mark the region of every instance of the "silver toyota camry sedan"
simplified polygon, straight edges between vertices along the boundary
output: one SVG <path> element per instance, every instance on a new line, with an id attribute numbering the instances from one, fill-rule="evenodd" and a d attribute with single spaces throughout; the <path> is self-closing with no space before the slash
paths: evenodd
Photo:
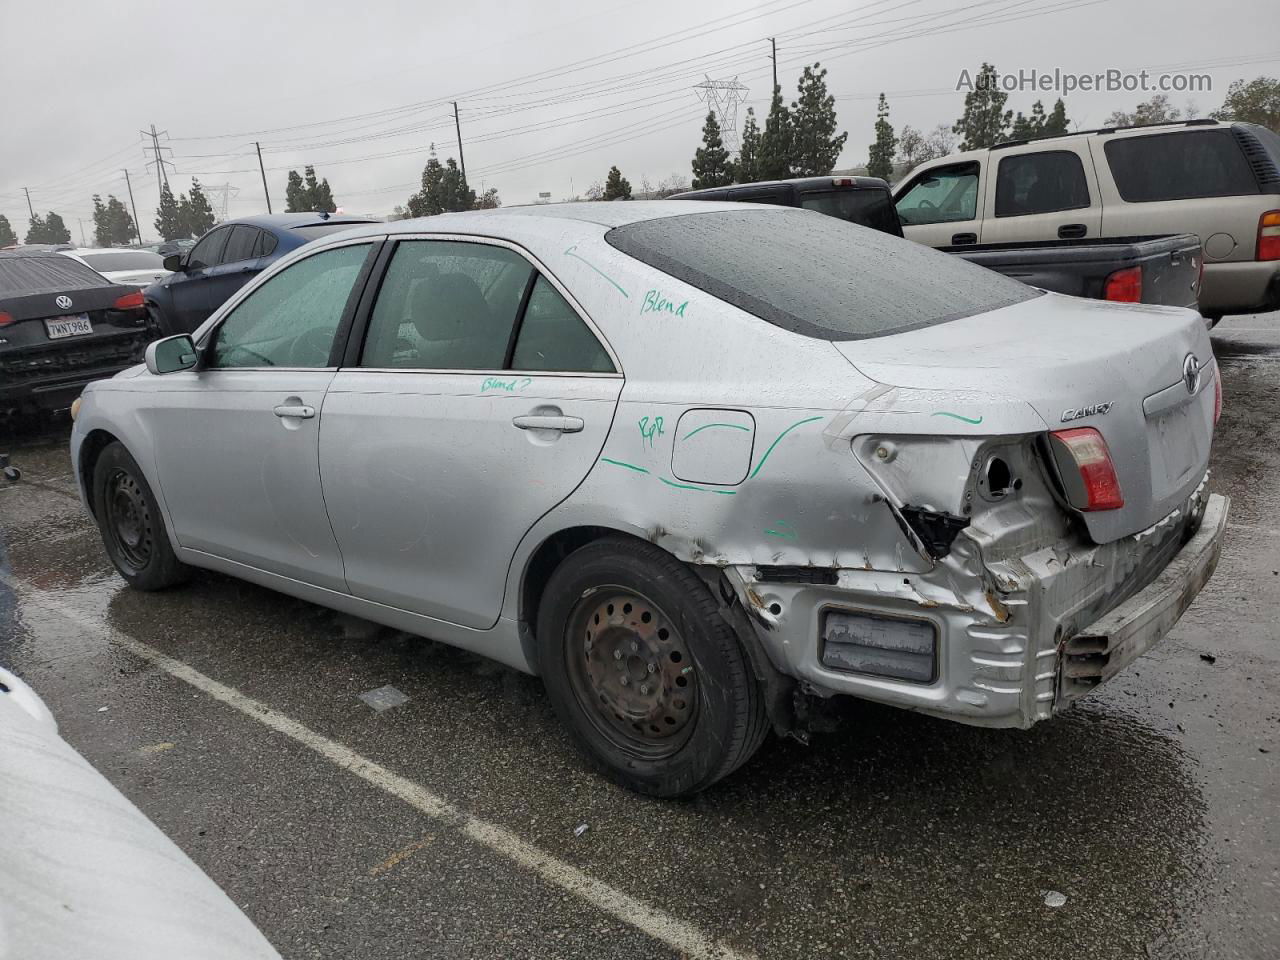
<path id="1" fill-rule="evenodd" d="M 1209 447 L 1221 404 L 1220 377 L 1201 318 L 1187 310 L 1117 305 L 1047 294 L 937 251 L 805 210 L 670 200 L 544 206 L 369 225 L 304 246 L 241 290 L 193 334 L 153 342 L 144 364 L 89 386 L 81 398 L 70 448 L 84 499 L 123 578 L 142 591 L 170 587 L 199 566 L 473 651 L 541 676 L 556 709 L 589 760 L 627 787 L 665 797 L 700 791 L 747 761 L 769 730 L 801 736 L 812 699 L 855 696 L 981 726 L 1024 727 L 1051 716 L 1126 666 L 1167 633 L 1214 571 L 1226 523 L 1227 500 L 1206 492 Z"/>

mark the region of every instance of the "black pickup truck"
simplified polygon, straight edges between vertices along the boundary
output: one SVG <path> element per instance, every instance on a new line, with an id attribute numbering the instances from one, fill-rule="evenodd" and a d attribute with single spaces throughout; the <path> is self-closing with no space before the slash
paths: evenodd
<path id="1" fill-rule="evenodd" d="M 89 381 L 110 376 L 142 360 L 146 346 L 156 333 L 149 323 L 141 291 L 135 286 L 115 285 L 91 268 L 56 251 L 25 253 L 0 253 L 0 431 L 5 417 L 67 408 Z"/>
<path id="2" fill-rule="evenodd" d="M 1048 241 L 1023 244 L 976 244 L 938 248 L 1036 287 L 1060 293 L 1098 299 L 1197 308 L 1203 260 L 1199 239 L 1190 233 L 1182 235 Z M 749 183 L 690 191 L 674 195 L 671 199 L 714 200 L 765 203 L 809 209 L 901 237 L 903 232 L 888 184 L 880 178 L 829 176 Z"/>

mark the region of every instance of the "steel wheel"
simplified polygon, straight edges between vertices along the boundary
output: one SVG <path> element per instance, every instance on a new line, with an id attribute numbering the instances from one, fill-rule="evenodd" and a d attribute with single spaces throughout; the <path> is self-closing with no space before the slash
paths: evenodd
<path id="1" fill-rule="evenodd" d="M 136 570 L 145 569 L 152 555 L 153 543 L 152 521 L 148 504 L 141 485 L 135 477 L 122 470 L 116 470 L 107 478 L 106 495 L 106 527 L 121 560 Z"/>
<path id="2" fill-rule="evenodd" d="M 652 761 L 673 755 L 685 744 L 693 727 L 698 705 L 697 668 L 681 633 L 661 608 L 638 592 L 615 586 L 605 586 L 578 601 L 572 610 L 565 634 L 565 655 L 570 686 L 582 709 L 599 732 L 624 752 Z"/>

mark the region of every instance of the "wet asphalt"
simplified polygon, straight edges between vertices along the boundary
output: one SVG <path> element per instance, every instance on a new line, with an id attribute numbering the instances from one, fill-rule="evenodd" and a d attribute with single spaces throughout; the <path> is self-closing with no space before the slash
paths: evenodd
<path id="1" fill-rule="evenodd" d="M 738 952 L 759 957 L 1280 958 L 1280 337 L 1280 314 L 1226 319 L 1212 338 L 1224 372 L 1225 408 L 1214 452 L 1212 486 L 1233 498 L 1229 540 L 1215 577 L 1165 641 L 1094 695 L 1030 731 L 986 731 L 864 704 L 848 704 L 841 729 L 801 744 L 770 740 L 748 767 L 690 802 L 640 799 L 595 777 L 573 752 L 536 680 L 429 641 L 385 631 L 213 573 L 161 595 L 132 593 L 116 576 L 75 496 L 61 422 L 7 441 L 26 477 L 0 488 L 0 661 L 26 679 L 53 709 L 64 737 L 145 812 L 227 891 L 286 958 L 523 957 L 648 958 L 681 953 L 562 888 L 122 648 L 120 636 L 140 641 L 255 699 Z M 378 713 L 357 696 L 391 683 L 408 701 Z M 1066 895 L 1063 907 L 1045 906 L 1046 890 Z"/>

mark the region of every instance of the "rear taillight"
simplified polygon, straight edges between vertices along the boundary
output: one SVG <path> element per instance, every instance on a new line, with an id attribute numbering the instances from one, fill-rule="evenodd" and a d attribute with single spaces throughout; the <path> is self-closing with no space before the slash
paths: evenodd
<path id="1" fill-rule="evenodd" d="M 12 315 L 4 311 L 0 311 L 0 328 L 14 323 L 15 321 Z"/>
<path id="2" fill-rule="evenodd" d="M 115 309 L 125 310 L 130 309 L 138 309 L 144 307 L 144 297 L 141 290 L 133 293 L 122 295 L 114 302 Z"/>
<path id="3" fill-rule="evenodd" d="M 1220 370 L 1215 365 L 1214 378 L 1214 423 L 1217 424 L 1221 416 L 1223 401 L 1222 383 Z"/>
<path id="4" fill-rule="evenodd" d="M 1119 270 L 1112 273 L 1106 278 L 1104 290 L 1104 299 L 1117 302 L 1136 303 L 1141 302 L 1142 296 L 1142 267 L 1132 267 Z"/>
<path id="5" fill-rule="evenodd" d="M 1104 438 L 1095 428 L 1087 427 L 1051 432 L 1050 437 L 1068 498 L 1073 505 L 1083 511 L 1096 511 L 1123 508 L 1124 502 L 1117 475 Z"/>
<path id="6" fill-rule="evenodd" d="M 1261 261 L 1280 260 L 1280 210 L 1272 210 L 1261 215 L 1259 221 L 1256 250 L 1256 260 Z"/>

